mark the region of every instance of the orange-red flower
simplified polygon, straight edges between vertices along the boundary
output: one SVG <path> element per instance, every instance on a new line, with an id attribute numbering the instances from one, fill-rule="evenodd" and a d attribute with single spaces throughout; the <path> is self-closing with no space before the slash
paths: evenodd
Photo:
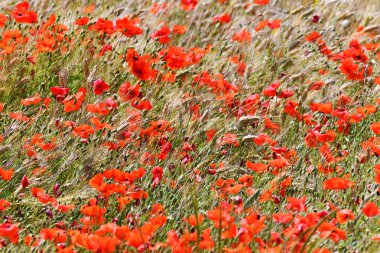
<path id="1" fill-rule="evenodd" d="M 109 89 L 109 85 L 107 83 L 100 79 L 98 79 L 94 81 L 92 85 L 93 85 L 94 91 L 94 92 L 96 95 L 100 95 L 105 92 L 105 91 Z"/>
<path id="2" fill-rule="evenodd" d="M 14 171 L 14 169 L 12 169 L 4 170 L 4 169 L 0 167 L 0 176 L 2 179 L 3 180 L 8 181 L 12 178 Z"/>
<path id="3" fill-rule="evenodd" d="M 362 210 L 363 214 L 367 216 L 368 217 L 372 217 L 376 216 L 380 214 L 380 211 L 376 203 L 372 202 L 368 202 L 363 206 Z"/>
<path id="4" fill-rule="evenodd" d="M 0 235 L 1 237 L 5 237 L 13 244 L 17 244 L 19 240 L 19 230 L 17 226 L 17 225 L 9 223 L 2 223 L 4 224 L 0 224 Z"/>
<path id="5" fill-rule="evenodd" d="M 94 134 L 94 128 L 87 124 L 85 124 L 78 126 L 74 127 L 72 132 L 74 136 L 78 136 L 82 138 L 83 139 L 88 139 L 90 135 Z"/>
<path id="6" fill-rule="evenodd" d="M 30 10 L 29 9 L 29 3 L 25 1 L 24 2 L 18 3 L 14 8 L 11 13 L 12 16 L 15 21 L 19 23 L 37 23 L 37 15 L 34 11 Z"/>
<path id="7" fill-rule="evenodd" d="M 347 209 L 343 209 L 345 210 L 341 210 L 337 212 L 336 216 L 338 223 L 343 224 L 344 224 L 349 220 L 354 220 L 354 215 L 352 211 Z"/>
<path id="8" fill-rule="evenodd" d="M 376 123 L 372 123 L 370 126 L 370 129 L 376 134 L 380 134 L 380 122 L 374 122 Z"/>
<path id="9" fill-rule="evenodd" d="M 0 212 L 4 211 L 4 210 L 8 209 L 8 208 L 10 205 L 10 203 L 4 199 L 0 199 Z"/>
<path id="10" fill-rule="evenodd" d="M 355 183 L 349 180 L 342 178 L 336 177 L 325 180 L 323 183 L 323 188 L 326 190 L 344 190 L 351 187 L 355 185 Z"/>
<path id="11" fill-rule="evenodd" d="M 269 4 L 270 0 L 254 0 L 254 4 L 262 5 L 266 5 Z"/>
<path id="12" fill-rule="evenodd" d="M 124 18 L 116 20 L 116 26 L 117 30 L 127 37 L 131 37 L 137 35 L 139 35 L 143 33 L 143 31 L 140 27 L 136 26 L 139 21 L 137 18 L 133 18 L 131 19 L 128 17 L 124 17 Z"/>
<path id="13" fill-rule="evenodd" d="M 287 210 L 296 211 L 307 211 L 306 202 L 306 196 L 304 196 L 300 198 L 292 197 L 288 197 L 287 200 L 289 203 L 286 207 Z"/>
<path id="14" fill-rule="evenodd" d="M 198 0 L 181 0 L 181 6 L 183 9 L 188 11 L 194 9 L 198 3 Z"/>

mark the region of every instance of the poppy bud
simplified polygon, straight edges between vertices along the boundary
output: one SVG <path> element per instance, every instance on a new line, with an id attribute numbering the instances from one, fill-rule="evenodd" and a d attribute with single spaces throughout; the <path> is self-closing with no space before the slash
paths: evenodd
<path id="1" fill-rule="evenodd" d="M 312 19 L 313 24 L 314 23 L 318 23 L 320 19 L 320 18 L 318 15 L 314 15 Z"/>
<path id="2" fill-rule="evenodd" d="M 62 221 L 57 223 L 56 222 L 55 226 L 60 229 L 65 229 L 65 223 Z"/>
<path id="3" fill-rule="evenodd" d="M 190 158 L 192 157 L 187 154 L 183 157 L 182 162 L 182 164 L 186 164 L 192 161 L 194 159 Z"/>
<path id="4" fill-rule="evenodd" d="M 208 171 L 208 174 L 213 175 L 217 174 L 216 173 L 216 169 L 208 169 L 207 173 Z"/>
<path id="5" fill-rule="evenodd" d="M 46 212 L 45 212 L 48 217 L 53 218 L 53 214 L 51 210 L 49 209 L 47 209 Z"/>
<path id="6" fill-rule="evenodd" d="M 360 161 L 358 162 L 362 164 L 367 162 L 367 155 L 365 154 L 361 154 L 358 159 Z"/>
<path id="7" fill-rule="evenodd" d="M 6 247 L 7 245 L 7 243 L 4 239 L 0 241 L 1 246 Z"/>
<path id="8" fill-rule="evenodd" d="M 55 121 L 55 125 L 57 128 L 61 128 L 61 125 L 60 120 L 58 117 Z"/>
<path id="9" fill-rule="evenodd" d="M 279 204 L 281 201 L 279 197 L 275 195 L 273 195 L 271 196 L 275 204 Z"/>
<path id="10" fill-rule="evenodd" d="M 53 189 L 54 193 L 54 195 L 58 196 L 62 193 L 59 192 L 60 186 L 58 183 L 56 184 L 55 184 Z"/>
<path id="11" fill-rule="evenodd" d="M 27 177 L 27 176 L 24 175 L 22 178 L 21 183 L 22 187 L 25 188 L 29 185 L 29 181 Z"/>
<path id="12" fill-rule="evenodd" d="M 241 196 L 236 196 L 231 199 L 234 201 L 234 204 L 238 205 L 242 204 L 243 201 Z"/>
<path id="13" fill-rule="evenodd" d="M 78 223 L 75 221 L 73 221 L 71 225 L 72 228 L 74 229 L 78 227 L 79 227 L 79 223 Z"/>
<path id="14" fill-rule="evenodd" d="M 35 58 L 31 56 L 27 56 L 26 58 L 28 62 L 32 63 L 34 66 L 36 63 L 36 62 Z"/>
<path id="15" fill-rule="evenodd" d="M 137 252 L 144 252 L 148 249 L 149 245 L 145 243 L 145 244 L 140 245 L 137 250 L 139 251 Z"/>
<path id="16" fill-rule="evenodd" d="M 319 214 L 320 218 L 322 218 L 326 216 L 327 214 L 328 216 L 328 212 L 325 210 L 321 211 Z"/>

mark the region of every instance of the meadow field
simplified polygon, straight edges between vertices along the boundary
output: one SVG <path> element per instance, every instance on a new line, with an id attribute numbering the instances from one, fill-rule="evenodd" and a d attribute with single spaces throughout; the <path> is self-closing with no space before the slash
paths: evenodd
<path id="1" fill-rule="evenodd" d="M 18 1 L 2 0 L 0 7 L 0 252 L 96 252 L 162 252 L 287 253 L 380 252 L 380 0 L 42 0 Z"/>

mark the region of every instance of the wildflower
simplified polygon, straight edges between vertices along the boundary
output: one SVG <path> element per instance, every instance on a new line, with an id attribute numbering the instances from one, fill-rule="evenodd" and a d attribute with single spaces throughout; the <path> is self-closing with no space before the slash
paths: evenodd
<path id="1" fill-rule="evenodd" d="M 102 80 L 100 79 L 98 79 L 94 81 L 92 85 L 93 85 L 94 91 L 94 92 L 96 95 L 100 95 L 104 93 L 105 91 L 109 89 L 109 85 Z"/>
<path id="2" fill-rule="evenodd" d="M 19 23 L 37 23 L 37 15 L 34 11 L 30 10 L 29 9 L 29 3 L 25 1 L 24 2 L 18 3 L 11 12 L 11 14 L 14 20 Z"/>
<path id="3" fill-rule="evenodd" d="M 349 180 L 343 178 L 335 177 L 336 178 L 331 178 L 323 182 L 323 188 L 326 190 L 344 190 L 351 187 L 355 185 L 355 183 Z"/>
<path id="4" fill-rule="evenodd" d="M 181 7 L 185 10 L 187 11 L 192 10 L 195 8 L 198 3 L 198 0 L 181 0 Z"/>
<path id="5" fill-rule="evenodd" d="M 136 18 L 129 19 L 131 18 L 128 17 L 124 17 L 124 18 L 116 20 L 116 29 L 120 32 L 127 37 L 132 37 L 136 35 L 141 35 L 143 32 L 143 30 L 139 27 L 135 25 L 140 21 Z"/>
<path id="6" fill-rule="evenodd" d="M 377 207 L 376 203 L 372 202 L 368 202 L 363 206 L 362 210 L 363 214 L 368 217 L 372 217 L 377 216 L 380 212 L 379 208 Z"/>

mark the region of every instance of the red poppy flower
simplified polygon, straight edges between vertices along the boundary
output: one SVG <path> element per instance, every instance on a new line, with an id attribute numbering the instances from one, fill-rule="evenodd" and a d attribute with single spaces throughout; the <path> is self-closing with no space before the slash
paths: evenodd
<path id="1" fill-rule="evenodd" d="M 134 75 L 141 80 L 147 80 L 153 78 L 155 75 L 155 71 L 151 68 L 151 64 L 149 63 L 148 58 L 150 56 L 140 56 L 135 49 L 127 49 L 126 59 L 133 75 Z"/>
<path id="2" fill-rule="evenodd" d="M 217 145 L 219 146 L 230 145 L 236 147 L 240 146 L 238 139 L 236 134 L 224 134 L 222 137 L 217 140 Z"/>
<path id="3" fill-rule="evenodd" d="M 317 32 L 313 31 L 315 32 L 312 32 L 306 36 L 305 35 L 305 40 L 309 42 L 313 42 L 321 38 L 321 35 Z"/>
<path id="4" fill-rule="evenodd" d="M 171 40 L 169 36 L 170 34 L 170 30 L 168 26 L 164 25 L 158 31 L 154 32 L 151 36 L 152 39 L 156 39 L 162 44 L 166 44 L 170 42 Z"/>
<path id="5" fill-rule="evenodd" d="M 270 27 L 271 29 L 275 29 L 280 28 L 282 22 L 283 21 L 279 19 L 275 19 L 273 20 L 267 24 L 269 28 Z"/>
<path id="6" fill-rule="evenodd" d="M 290 165 L 288 161 L 286 159 L 282 158 L 276 158 L 278 159 L 274 159 L 269 161 L 269 165 L 273 168 L 280 169 Z"/>
<path id="7" fill-rule="evenodd" d="M 136 84 L 138 85 L 130 86 L 132 85 L 128 82 L 126 82 L 122 84 L 119 89 L 118 92 L 119 97 L 124 101 L 127 101 L 135 99 L 139 97 L 140 93 L 140 85 Z"/>
<path id="8" fill-rule="evenodd" d="M 376 123 L 372 123 L 370 126 L 370 129 L 376 134 L 380 134 L 380 122 L 374 122 Z"/>
<path id="9" fill-rule="evenodd" d="M 226 14 L 222 14 L 222 15 L 217 16 L 213 18 L 213 22 L 216 23 L 218 22 L 223 24 L 224 23 L 228 23 L 232 20 L 231 19 L 230 15 Z"/>
<path id="10" fill-rule="evenodd" d="M 293 220 L 293 214 L 289 213 L 275 213 L 277 214 L 273 214 L 273 220 L 278 223 L 288 223 Z"/>
<path id="11" fill-rule="evenodd" d="M 368 202 L 363 206 L 362 210 L 363 214 L 364 214 L 368 217 L 373 217 L 379 215 L 380 211 L 376 203 L 372 202 Z"/>
<path id="12" fill-rule="evenodd" d="M 97 95 L 100 95 L 105 92 L 105 91 L 109 89 L 109 85 L 106 83 L 101 79 L 98 79 L 93 82 L 94 93 Z"/>
<path id="13" fill-rule="evenodd" d="M 255 29 L 256 32 L 258 32 L 263 29 L 268 25 L 268 20 L 265 20 L 261 21 L 256 25 L 254 29 Z"/>
<path id="14" fill-rule="evenodd" d="M 198 0 L 181 0 L 181 6 L 183 9 L 188 11 L 194 9 L 198 3 Z"/>
<path id="15" fill-rule="evenodd" d="M 375 77 L 377 78 L 373 78 L 375 79 L 373 80 L 375 84 L 380 85 L 380 77 Z"/>
<path id="16" fill-rule="evenodd" d="M 187 27 L 182 25 L 174 25 L 172 29 L 172 32 L 175 34 L 183 34 L 187 31 Z"/>
<path id="17" fill-rule="evenodd" d="M 341 210 L 337 212 L 336 216 L 338 223 L 343 224 L 344 224 L 349 220 L 354 220 L 354 215 L 352 211 L 347 209 L 343 209 L 345 210 Z"/>
<path id="18" fill-rule="evenodd" d="M 33 11 L 29 10 L 29 3 L 25 1 L 20 3 L 15 6 L 11 13 L 12 17 L 14 18 L 16 22 L 21 23 L 37 23 L 37 14 Z"/>
<path id="19" fill-rule="evenodd" d="M 3 179 L 1 180 L 8 181 L 12 178 L 14 171 L 14 169 L 4 170 L 4 169 L 0 167 L 0 177 Z"/>
<path id="20" fill-rule="evenodd" d="M 81 26 L 87 25 L 89 21 L 89 18 L 88 17 L 84 17 L 82 18 L 78 18 L 75 22 L 76 25 Z"/>
<path id="21" fill-rule="evenodd" d="M 42 100 L 38 95 L 37 96 L 29 98 L 23 99 L 20 101 L 21 105 L 25 106 L 34 105 L 35 105 L 41 102 Z"/>
<path id="22" fill-rule="evenodd" d="M 157 166 L 153 168 L 152 173 L 152 178 L 154 181 L 157 180 L 159 181 L 157 182 L 161 181 L 163 173 L 163 169 L 161 167 Z"/>
<path id="23" fill-rule="evenodd" d="M 216 130 L 214 129 L 209 129 L 211 130 L 207 130 L 205 134 L 206 134 L 207 140 L 207 142 L 210 142 L 213 138 L 216 133 Z"/>
<path id="24" fill-rule="evenodd" d="M 115 32 L 115 27 L 112 21 L 103 19 L 104 18 L 98 18 L 97 22 L 94 24 L 90 26 L 89 25 L 89 30 L 97 31 L 98 33 L 105 34 L 109 34 L 109 35 Z"/>
<path id="25" fill-rule="evenodd" d="M 116 21 L 116 27 L 120 33 L 121 32 L 124 35 L 128 37 L 133 37 L 131 36 L 139 35 L 143 33 L 143 30 L 137 26 L 135 25 L 139 22 L 138 19 L 134 18 L 130 19 L 129 17 L 124 17 L 126 18 L 118 19 Z"/>
<path id="26" fill-rule="evenodd" d="M 111 45 L 106 45 L 102 46 L 102 47 L 98 55 L 99 55 L 99 57 L 103 56 L 107 51 L 112 51 L 113 49 Z"/>
<path id="27" fill-rule="evenodd" d="M 149 100 L 143 100 L 139 101 L 136 101 L 132 103 L 132 106 L 140 110 L 146 110 L 148 111 L 152 109 L 153 107 Z"/>
<path id="28" fill-rule="evenodd" d="M 2 223 L 4 224 L 0 224 L 0 235 L 1 237 L 5 237 L 13 244 L 17 244 L 19 240 L 19 231 L 18 226 L 10 223 Z"/>
<path id="29" fill-rule="evenodd" d="M 8 208 L 10 205 L 10 203 L 4 199 L 0 199 L 0 212 L 4 211 L 4 210 L 8 209 Z"/>
<path id="30" fill-rule="evenodd" d="M 318 231 L 322 234 L 319 235 L 323 238 L 329 238 L 333 240 L 334 242 L 338 242 L 340 240 L 345 240 L 346 238 L 346 232 L 343 230 L 339 229 L 335 226 L 328 222 L 324 222 L 318 227 Z"/>
<path id="31" fill-rule="evenodd" d="M 8 20 L 6 15 L 2 14 L 0 14 L 0 27 L 4 27 L 5 24 L 7 20 Z"/>
<path id="32" fill-rule="evenodd" d="M 271 146 L 275 146 L 277 143 L 277 141 L 272 139 L 271 137 L 266 134 L 262 133 L 259 134 L 253 138 L 254 143 L 259 146 L 261 146 L 265 144 L 267 144 Z"/>
<path id="33" fill-rule="evenodd" d="M 73 128 L 73 130 L 72 132 L 74 136 L 78 136 L 82 138 L 83 139 L 88 139 L 90 135 L 94 134 L 94 128 L 89 125 L 85 124 L 78 126 Z"/>
<path id="34" fill-rule="evenodd" d="M 310 92 L 311 91 L 314 90 L 318 90 L 322 89 L 325 85 L 326 84 L 322 81 L 317 81 L 312 83 L 311 83 L 309 87 Z"/>
<path id="35" fill-rule="evenodd" d="M 276 96 L 276 92 L 277 90 L 280 86 L 280 82 L 276 82 L 272 84 L 271 84 L 262 91 L 262 92 L 264 95 L 273 97 Z"/>
<path id="36" fill-rule="evenodd" d="M 67 241 L 66 231 L 58 228 L 54 228 L 50 229 L 49 228 L 45 228 L 40 231 L 40 235 L 42 239 L 46 240 L 53 241 L 56 243 L 63 243 Z"/>
<path id="37" fill-rule="evenodd" d="M 294 95 L 294 91 L 288 90 L 282 90 L 278 95 L 277 93 L 277 97 L 280 98 L 289 98 L 293 96 Z"/>
<path id="38" fill-rule="evenodd" d="M 254 4 L 262 5 L 266 5 L 269 4 L 270 0 L 254 0 Z"/>
<path id="39" fill-rule="evenodd" d="M 319 103 L 311 102 L 310 104 L 310 108 L 312 111 L 316 111 L 321 112 L 326 114 L 330 114 L 331 113 L 333 109 L 332 104 L 331 102 L 325 103 Z"/>
<path id="40" fill-rule="evenodd" d="M 292 197 L 288 197 L 287 200 L 290 203 L 286 205 L 286 209 L 288 210 L 297 211 L 307 211 L 306 202 L 306 196 L 299 198 Z"/>
<path id="41" fill-rule="evenodd" d="M 34 186 L 31 190 L 32 195 L 40 201 L 41 203 L 46 204 L 51 203 L 54 207 L 57 203 L 57 200 L 54 198 L 45 193 L 43 189 L 35 187 Z"/>
<path id="42" fill-rule="evenodd" d="M 335 177 L 336 178 L 331 178 L 323 182 L 323 189 L 328 190 L 344 190 L 351 187 L 355 185 L 355 183 L 349 180 L 343 178 Z"/>
<path id="43" fill-rule="evenodd" d="M 53 86 L 55 87 L 51 87 L 50 90 L 58 102 L 63 102 L 65 98 L 68 94 L 70 89 L 65 87 Z"/>
<path id="44" fill-rule="evenodd" d="M 268 165 L 263 163 L 253 163 L 249 161 L 246 161 L 246 167 L 256 172 L 263 172 L 267 170 L 268 169 Z"/>

